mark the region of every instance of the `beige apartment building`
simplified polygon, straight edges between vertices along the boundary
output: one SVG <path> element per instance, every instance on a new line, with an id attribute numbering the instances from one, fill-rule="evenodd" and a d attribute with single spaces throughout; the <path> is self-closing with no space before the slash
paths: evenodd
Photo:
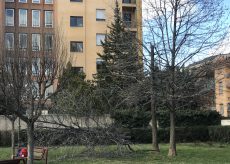
<path id="1" fill-rule="evenodd" d="M 94 74 L 97 72 L 97 65 L 100 65 L 101 61 L 97 55 L 97 53 L 102 51 L 101 43 L 109 29 L 107 27 L 113 19 L 113 10 L 115 6 L 115 0 L 0 0 L 0 34 L 1 42 L 4 42 L 7 48 L 11 49 L 18 45 L 22 48 L 30 48 L 33 50 L 40 51 L 44 49 L 44 47 L 51 48 L 52 44 L 52 36 L 57 31 L 62 34 L 63 43 L 66 47 L 69 53 L 69 59 L 72 64 L 73 68 L 76 72 L 81 71 L 85 71 L 87 79 L 92 79 Z M 142 0 L 118 0 L 120 5 L 123 20 L 126 28 L 134 33 L 138 39 L 142 39 Z M 31 47 L 27 47 L 29 46 L 28 42 L 32 42 Z"/>
<path id="2" fill-rule="evenodd" d="M 230 54 L 224 54 L 226 55 L 221 55 L 215 65 L 216 65 L 215 70 L 215 95 L 216 105 L 216 109 L 222 116 L 226 117 L 230 117 L 230 61 Z"/>
<path id="3" fill-rule="evenodd" d="M 214 56 L 208 57 L 200 61 L 189 66 L 190 70 L 198 70 L 200 69 L 207 70 L 206 72 L 206 76 L 208 76 L 207 74 L 209 74 L 208 78 L 212 80 L 214 84 L 213 86 L 212 85 L 212 81 L 210 86 L 214 88 L 210 89 L 209 99 L 210 100 L 205 103 L 210 109 L 214 109 L 220 113 L 223 117 L 227 117 L 230 118 L 230 54 L 222 54 Z M 213 89 L 213 93 L 212 94 L 212 89 Z"/>

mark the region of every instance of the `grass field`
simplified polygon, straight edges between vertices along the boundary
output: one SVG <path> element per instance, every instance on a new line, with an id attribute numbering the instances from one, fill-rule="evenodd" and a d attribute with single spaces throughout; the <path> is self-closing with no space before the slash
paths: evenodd
<path id="1" fill-rule="evenodd" d="M 149 151 L 151 149 L 151 145 L 134 145 L 135 153 L 126 153 L 122 156 L 118 156 L 114 153 L 110 154 L 115 151 L 115 146 L 110 146 L 109 149 L 103 149 L 103 156 L 101 155 L 102 151 L 99 148 L 100 152 L 96 155 L 90 155 L 85 152 L 83 147 L 72 147 L 50 148 L 49 151 L 49 163 L 52 164 L 113 164 L 158 164 L 162 163 L 182 164 L 222 164 L 226 163 L 226 164 L 230 163 L 230 145 L 225 145 L 215 144 L 211 145 L 205 144 L 178 144 L 177 148 L 178 152 L 178 156 L 174 158 L 167 157 L 167 153 L 168 145 L 166 144 L 160 144 L 161 151 L 159 154 Z M 10 155 L 10 148 L 0 148 L 0 159 L 9 159 Z M 45 162 L 37 162 L 34 164 L 41 164 Z"/>

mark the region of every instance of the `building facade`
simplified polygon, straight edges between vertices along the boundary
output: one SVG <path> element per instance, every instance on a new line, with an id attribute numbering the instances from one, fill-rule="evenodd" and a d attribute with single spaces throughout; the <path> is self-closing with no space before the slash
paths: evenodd
<path id="1" fill-rule="evenodd" d="M 193 64 L 189 67 L 192 70 L 198 70 L 202 69 L 203 70 L 208 70 L 204 72 L 209 72 L 210 77 L 214 84 L 213 86 L 212 84 L 210 90 L 213 90 L 213 94 L 210 94 L 209 99 L 211 103 L 213 99 L 213 104 L 208 104 L 210 109 L 216 110 L 217 111 L 224 117 L 230 117 L 230 54 L 222 54 L 214 56 L 208 57 L 200 61 Z"/>
<path id="2" fill-rule="evenodd" d="M 69 54 L 69 59 L 72 64 L 74 70 L 79 71 L 84 71 L 87 79 L 92 79 L 94 74 L 97 72 L 97 66 L 101 61 L 97 54 L 102 51 L 101 43 L 109 29 L 107 27 L 113 19 L 113 10 L 115 6 L 115 0 L 0 0 L 0 10 L 5 12 L 0 12 L 0 36 L 1 42 L 5 43 L 6 49 L 14 49 L 15 47 L 25 49 L 31 49 L 31 52 L 36 51 L 40 51 L 51 48 L 52 44 L 52 36 L 57 31 L 62 34 L 63 44 L 64 43 Z M 142 4 L 141 0 L 118 0 L 119 2 L 123 19 L 126 28 L 134 33 L 138 39 L 142 40 Z"/>
<path id="3" fill-rule="evenodd" d="M 228 54 L 220 56 L 216 64 L 215 71 L 215 95 L 216 105 L 216 109 L 222 116 L 226 117 L 230 117 L 230 64 L 229 60 L 230 54 Z"/>

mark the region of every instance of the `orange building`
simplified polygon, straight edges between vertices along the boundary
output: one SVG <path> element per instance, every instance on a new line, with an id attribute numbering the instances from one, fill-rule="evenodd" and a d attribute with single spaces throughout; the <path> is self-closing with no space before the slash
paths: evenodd
<path id="1" fill-rule="evenodd" d="M 105 35 L 108 30 L 107 26 L 110 24 L 113 19 L 113 10 L 115 6 L 115 0 L 1 0 L 0 3 L 0 15 L 0 41 L 5 44 L 7 48 L 11 49 L 18 45 L 22 48 L 30 48 L 37 51 L 42 51 L 45 47 L 49 48 L 52 44 L 52 35 L 55 33 L 56 29 L 63 34 L 63 39 L 66 47 L 69 53 L 70 60 L 75 71 L 85 71 L 87 79 L 92 79 L 94 74 L 97 72 L 97 66 L 101 61 L 97 55 L 97 53 L 103 51 L 99 41 L 104 39 Z M 118 0 L 120 5 L 123 19 L 126 28 L 136 34 L 137 38 L 141 40 L 142 38 L 142 0 Z M 27 47 L 29 46 L 28 42 L 31 42 L 32 47 Z"/>

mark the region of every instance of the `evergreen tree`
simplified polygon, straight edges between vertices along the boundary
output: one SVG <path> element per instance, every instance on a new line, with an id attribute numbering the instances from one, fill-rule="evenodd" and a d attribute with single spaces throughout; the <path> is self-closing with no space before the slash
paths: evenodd
<path id="1" fill-rule="evenodd" d="M 142 72 L 141 65 L 141 61 L 138 56 L 138 51 L 137 42 L 136 38 L 132 32 L 127 30 L 124 25 L 122 19 L 120 10 L 118 2 L 116 0 L 116 6 L 114 10 L 114 20 L 109 27 L 109 34 L 108 32 L 105 39 L 103 43 L 102 41 L 103 53 L 98 54 L 102 60 L 102 69 L 98 71 L 97 78 L 97 83 L 103 87 L 115 87 L 118 89 L 123 89 L 130 85 L 131 83 L 135 83 L 140 76 L 141 70 Z"/>
<path id="2" fill-rule="evenodd" d="M 68 62 L 66 68 L 63 72 L 63 74 L 59 80 L 59 85 L 57 86 L 63 89 L 66 89 L 71 91 L 77 88 L 82 87 L 80 88 L 84 87 L 83 88 L 87 86 L 88 84 L 89 86 L 89 82 L 86 82 L 85 79 L 86 75 L 82 72 L 77 72 L 72 69 L 72 65 L 69 61 L 69 64 Z"/>
<path id="3" fill-rule="evenodd" d="M 138 118 L 138 116 L 143 117 L 146 117 L 146 114 L 140 115 L 141 109 L 137 102 L 132 103 L 128 102 L 129 96 L 131 95 L 130 91 L 133 91 L 138 82 L 143 76 L 143 70 L 142 61 L 139 57 L 138 46 L 138 42 L 136 37 L 133 32 L 129 31 L 125 26 L 122 20 L 121 14 L 118 2 L 116 0 L 116 6 L 114 10 L 114 21 L 108 26 L 109 30 L 103 43 L 102 41 L 103 52 L 97 55 L 102 59 L 102 64 L 101 68 L 98 72 L 96 77 L 97 87 L 99 87 L 103 96 L 106 97 L 105 103 L 108 103 L 108 107 L 110 108 L 111 116 L 115 119 L 115 123 L 119 123 L 126 127 L 133 127 L 138 124 L 134 121 L 142 120 L 142 118 Z M 136 117 L 134 113 L 139 113 L 137 117 L 137 114 Z M 142 122 L 141 125 L 137 125 L 142 127 Z M 145 120 L 149 119 L 144 118 Z M 135 122 L 135 125 L 132 123 Z"/>

